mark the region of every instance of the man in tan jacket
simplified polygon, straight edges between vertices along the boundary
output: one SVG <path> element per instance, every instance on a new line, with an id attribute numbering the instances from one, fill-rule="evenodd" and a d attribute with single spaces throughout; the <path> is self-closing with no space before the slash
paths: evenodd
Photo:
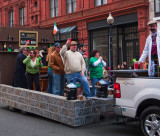
<path id="1" fill-rule="evenodd" d="M 60 43 L 56 42 L 54 46 L 55 46 L 55 50 L 51 55 L 49 61 L 49 67 L 53 69 L 54 75 L 54 93 L 55 95 L 59 95 L 63 96 L 64 92 L 64 83 L 65 81 L 64 76 L 65 72 L 64 71 L 64 67 L 62 59 L 59 53 L 60 53 L 61 48 Z"/>
<path id="2" fill-rule="evenodd" d="M 70 42 L 70 40 L 67 40 L 66 44 L 63 47 L 60 52 L 61 56 L 63 57 L 64 63 L 64 70 L 66 75 L 67 83 L 71 83 L 69 82 L 73 81 L 73 83 L 76 83 L 76 81 L 80 81 L 78 82 L 83 86 L 85 98 L 90 97 L 90 91 L 89 84 L 86 77 L 85 77 L 84 73 L 86 68 L 84 59 L 81 53 L 77 51 L 77 42 L 75 41 Z M 68 47 L 70 47 L 70 50 L 67 50 Z"/>

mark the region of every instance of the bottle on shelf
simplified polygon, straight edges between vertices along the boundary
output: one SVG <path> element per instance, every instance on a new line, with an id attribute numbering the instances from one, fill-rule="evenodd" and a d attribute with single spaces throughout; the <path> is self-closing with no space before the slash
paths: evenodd
<path id="1" fill-rule="evenodd" d="M 4 45 L 3 51 L 7 51 L 7 46 L 5 42 Z"/>
<path id="2" fill-rule="evenodd" d="M 12 50 L 12 46 L 10 44 L 9 47 L 7 49 L 8 52 L 11 52 Z"/>

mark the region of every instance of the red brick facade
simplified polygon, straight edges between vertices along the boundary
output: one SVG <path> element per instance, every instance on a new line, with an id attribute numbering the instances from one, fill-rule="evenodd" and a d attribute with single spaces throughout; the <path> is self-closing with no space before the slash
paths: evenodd
<path id="1" fill-rule="evenodd" d="M 19 27 L 19 8 L 25 7 L 25 26 L 22 27 L 29 27 L 46 28 L 53 27 L 55 21 L 57 24 L 58 28 L 61 28 L 69 26 L 76 25 L 78 28 L 78 40 L 87 44 L 88 42 L 88 37 L 87 24 L 88 22 L 92 22 L 98 20 L 102 20 L 107 18 L 109 12 L 112 12 L 112 16 L 115 17 L 132 13 L 137 13 L 140 44 L 140 53 L 141 53 L 145 44 L 145 40 L 148 34 L 147 25 L 146 25 L 148 21 L 148 7 L 149 3 L 148 0 L 108 0 L 107 4 L 99 6 L 94 7 L 94 0 L 77 0 L 76 3 L 76 12 L 70 13 L 71 14 L 66 14 L 66 0 L 59 0 L 58 3 L 59 7 L 58 8 L 58 17 L 52 18 L 50 18 L 50 1 L 48 0 L 0 0 L 0 26 L 4 27 L 9 26 L 9 18 L 8 14 L 10 11 L 14 11 L 14 27 Z M 36 23 L 36 16 L 38 17 L 38 21 Z M 37 2 L 37 6 L 35 6 L 35 2 Z"/>

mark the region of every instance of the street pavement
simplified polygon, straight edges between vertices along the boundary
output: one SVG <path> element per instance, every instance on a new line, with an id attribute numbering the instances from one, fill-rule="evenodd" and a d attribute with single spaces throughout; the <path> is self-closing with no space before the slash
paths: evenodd
<path id="1" fill-rule="evenodd" d="M 122 119 L 121 119 L 117 122 L 114 117 L 113 115 L 109 114 L 104 116 L 104 117 L 100 122 L 88 125 L 75 128 L 47 119 L 36 115 L 30 114 L 26 114 L 22 113 L 19 111 L 13 112 L 8 109 L 6 105 L 0 104 L 0 136 L 76 136 L 126 136 L 142 136 L 142 134 L 138 126 L 137 122 L 131 122 L 127 123 L 127 125 L 123 123 Z"/>

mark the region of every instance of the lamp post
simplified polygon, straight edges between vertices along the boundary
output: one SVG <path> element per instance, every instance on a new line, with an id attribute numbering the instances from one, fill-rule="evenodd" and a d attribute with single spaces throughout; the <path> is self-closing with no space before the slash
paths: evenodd
<path id="1" fill-rule="evenodd" d="M 114 23 L 114 19 L 111 14 L 111 13 L 110 11 L 108 18 L 107 17 L 107 22 L 109 25 L 109 66 L 113 71 L 113 56 L 112 43 L 112 24 Z"/>

